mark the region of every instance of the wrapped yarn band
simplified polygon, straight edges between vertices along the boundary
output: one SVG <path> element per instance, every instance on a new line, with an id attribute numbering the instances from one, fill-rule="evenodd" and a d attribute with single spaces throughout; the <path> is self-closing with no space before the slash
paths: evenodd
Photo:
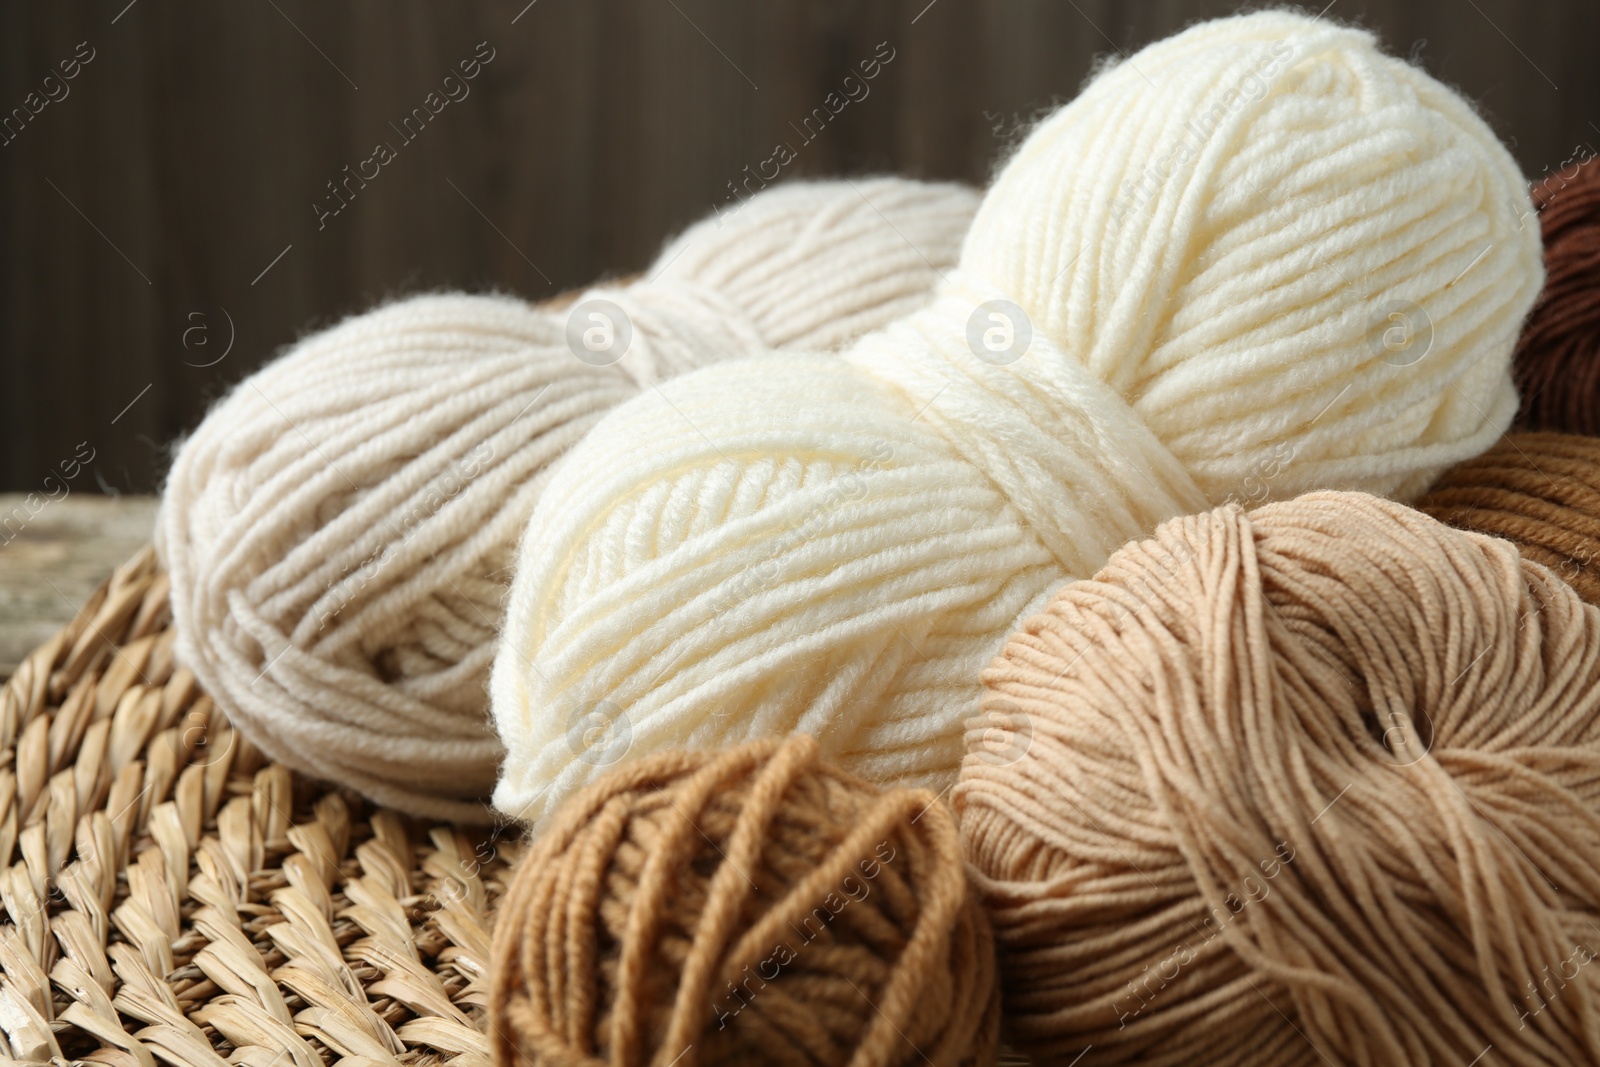
<path id="1" fill-rule="evenodd" d="M 916 791 L 883 792 L 820 761 L 816 741 L 804 735 L 709 753 L 665 753 L 619 766 L 566 804 L 521 862 L 497 922 L 490 1010 L 495 1063 L 574 1067 L 627 1064 L 844 1066 L 993 1064 L 999 1019 L 992 936 L 968 884 L 953 816 L 932 794 Z"/>
<path id="2" fill-rule="evenodd" d="M 1595 1063 L 1600 1056 L 1600 968 L 1584 966 L 1600 949 L 1600 610 L 1505 541 L 1451 529 L 1416 510 L 1364 494 L 1320 492 L 1246 513 L 1233 506 L 1165 523 L 1152 538 L 1121 548 L 1093 580 L 1068 584 L 1016 634 L 986 674 L 985 719 L 975 723 L 954 802 L 1001 948 L 1010 1037 L 1043 1061 L 1103 1065 L 1468 1064 L 1492 1044 L 1497 1063 Z"/>

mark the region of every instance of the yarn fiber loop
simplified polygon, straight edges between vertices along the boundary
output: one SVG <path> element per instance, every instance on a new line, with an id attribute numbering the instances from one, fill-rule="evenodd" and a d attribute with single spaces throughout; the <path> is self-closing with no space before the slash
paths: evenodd
<path id="1" fill-rule="evenodd" d="M 985 675 L 986 694 L 954 797 L 970 859 L 1000 942 L 1009 1033 L 1020 1046 L 1048 1059 L 1085 1053 L 1082 1064 L 1468 1063 L 1491 1043 L 1499 1061 L 1519 1064 L 1592 1062 L 1600 1052 L 1600 971 L 1588 969 L 1600 942 L 1600 611 L 1506 541 L 1453 530 L 1417 511 L 1363 494 L 1323 492 L 1245 512 L 1235 505 L 1165 523 L 1152 538 L 1122 548 L 1093 579 L 1067 585 L 1017 633 Z"/>
<path id="2" fill-rule="evenodd" d="M 574 1067 L 657 1064 L 935 1065 L 993 1064 L 1000 1020 L 992 937 L 967 883 L 953 816 L 933 795 L 919 791 L 882 792 L 820 761 L 815 740 L 802 736 L 711 753 L 665 753 L 618 767 L 569 802 L 521 862 L 500 913 L 492 973 L 491 1030 L 495 1062 Z"/>
<path id="3" fill-rule="evenodd" d="M 508 297 L 432 294 L 391 303 L 313 335 L 232 390 L 180 449 L 165 489 L 156 540 L 171 577 L 179 657 L 238 726 L 272 758 L 411 813 L 481 822 L 503 749 L 488 720 L 487 680 L 518 538 L 555 462 L 611 409 L 657 382 L 724 358 L 789 346 L 832 346 L 926 304 L 939 270 L 954 263 L 977 196 L 963 187 L 884 178 L 779 185 L 680 234 L 641 282 L 590 289 L 566 307 L 539 308 Z M 618 351 L 589 349 L 584 331 L 597 314 Z"/>
<path id="4" fill-rule="evenodd" d="M 1369 34 L 1305 16 L 1268 12 L 1203 24 L 1109 69 L 1032 132 L 986 194 L 960 256 L 929 305 L 853 343 L 838 360 L 752 358 L 698 370 L 624 404 L 567 456 L 528 522 L 491 684 L 495 722 L 509 752 L 494 799 L 500 811 L 536 822 L 597 772 L 570 725 L 600 718 L 642 752 L 812 731 L 833 760 L 876 783 L 947 788 L 961 760 L 961 723 L 976 710 L 977 676 L 1018 623 L 1064 581 L 1089 576 L 1118 547 L 1167 519 L 1231 499 L 1253 503 L 1331 486 L 1415 497 L 1448 465 L 1488 448 L 1515 414 L 1509 354 L 1541 277 L 1536 234 L 1517 228 L 1527 189 L 1509 156 L 1467 104 L 1419 70 L 1379 52 Z"/>
<path id="5" fill-rule="evenodd" d="M 1600 439 L 1572 434 L 1522 432 L 1509 434 L 1488 452 L 1450 468 L 1416 506 L 1451 526 L 1507 539 L 1518 546 L 1524 557 L 1554 570 L 1590 604 L 1600 604 Z"/>

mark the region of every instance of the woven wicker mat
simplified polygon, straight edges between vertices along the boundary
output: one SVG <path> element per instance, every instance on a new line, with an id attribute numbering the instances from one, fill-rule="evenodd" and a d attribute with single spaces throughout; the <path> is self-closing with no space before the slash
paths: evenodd
<path id="1" fill-rule="evenodd" d="M 133 1065 L 321 1067 L 325 1064 L 488 1064 L 484 1023 L 492 911 L 519 846 L 509 837 L 411 819 L 313 783 L 270 761 L 234 730 L 187 670 L 174 668 L 167 579 L 148 548 L 117 570 L 67 627 L 27 657 L 0 693 L 0 897 L 11 925 L 0 925 L 0 1057 L 27 1062 L 78 1060 Z"/>
<path id="2" fill-rule="evenodd" d="M 413 819 L 304 778 L 265 759 L 227 720 L 186 669 L 174 668 L 167 579 L 148 548 L 114 572 L 66 628 L 30 654 L 0 692 L 0 901 L 11 925 L 0 925 L 0 1063 L 84 1062 L 151 1067 L 159 1061 L 180 1067 L 487 1064 L 486 1011 L 491 917 L 521 847 L 515 835 Z M 1001 1065 L 1026 1065 L 1028 1060 L 1003 1048 Z"/>

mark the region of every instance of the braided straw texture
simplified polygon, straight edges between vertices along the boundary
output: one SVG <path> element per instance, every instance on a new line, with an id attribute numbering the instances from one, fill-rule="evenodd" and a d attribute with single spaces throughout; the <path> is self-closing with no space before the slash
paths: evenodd
<path id="1" fill-rule="evenodd" d="M 148 548 L 117 570 L 64 629 L 28 657 L 0 693 L 0 1062 L 81 1061 L 121 1065 L 317 1067 L 324 1064 L 488 1064 L 490 1047 L 484 1032 L 492 908 L 502 894 L 518 845 L 435 822 L 415 821 L 309 782 L 265 758 L 231 726 L 188 671 L 173 666 L 167 579 Z"/>

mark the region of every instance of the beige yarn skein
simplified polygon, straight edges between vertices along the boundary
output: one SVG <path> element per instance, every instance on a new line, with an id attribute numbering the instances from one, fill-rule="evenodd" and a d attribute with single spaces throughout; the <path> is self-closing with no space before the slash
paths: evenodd
<path id="1" fill-rule="evenodd" d="M 826 350 L 923 306 L 941 272 L 955 263 L 978 197 L 964 186 L 879 179 L 780 184 L 695 225 L 666 247 L 640 283 L 586 292 L 575 309 L 550 312 L 504 296 L 433 294 L 391 303 L 315 334 L 234 388 L 178 451 L 163 497 L 156 540 L 171 579 L 179 657 L 239 729 L 272 758 L 405 811 L 442 818 L 482 820 L 502 748 L 487 720 L 487 678 L 514 546 L 554 461 L 611 408 L 660 379 L 728 357 L 779 348 Z M 578 355 L 591 322 L 605 322 L 622 357 Z"/>
<path id="2" fill-rule="evenodd" d="M 1507 540 L 1452 529 L 1407 506 L 1359 493 L 1318 492 L 1246 512 L 1235 506 L 1173 520 L 1118 551 L 1093 579 L 1066 585 L 1012 637 L 985 675 L 984 717 L 973 721 L 955 801 L 968 857 L 1000 943 L 1008 1036 L 1036 1062 L 1098 1067 L 1317 1067 L 1339 1065 L 1596 1064 L 1600 1059 L 1600 718 L 1600 610 Z"/>

